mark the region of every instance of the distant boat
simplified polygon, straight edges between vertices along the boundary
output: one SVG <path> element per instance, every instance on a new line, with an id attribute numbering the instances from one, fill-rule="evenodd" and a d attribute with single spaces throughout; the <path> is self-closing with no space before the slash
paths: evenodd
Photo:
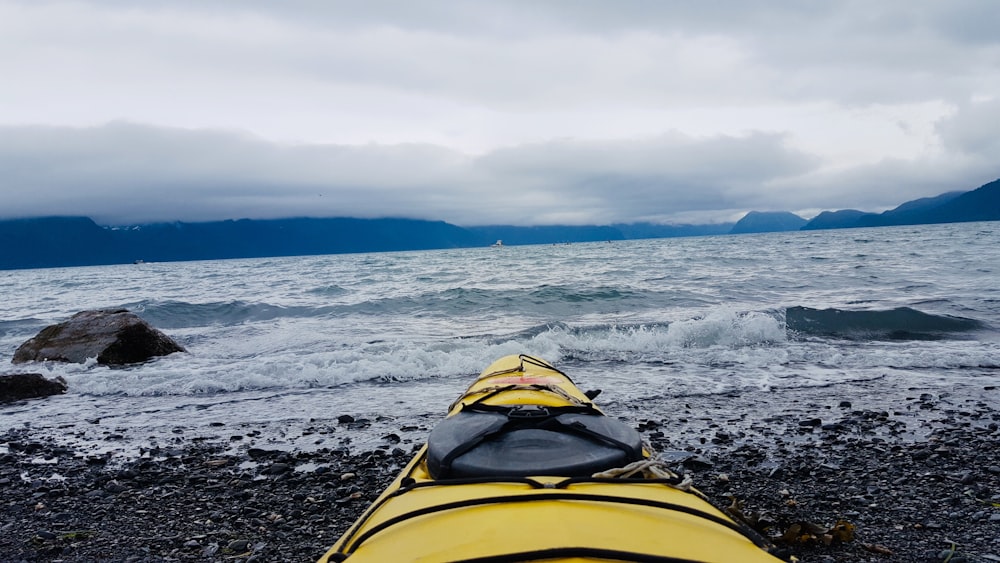
<path id="1" fill-rule="evenodd" d="M 494 247 L 503 247 L 503 241 L 499 239 L 496 242 L 490 246 Z"/>
<path id="2" fill-rule="evenodd" d="M 145 261 L 141 259 L 137 259 L 132 263 L 137 265 L 140 264 L 144 264 L 145 262 Z"/>

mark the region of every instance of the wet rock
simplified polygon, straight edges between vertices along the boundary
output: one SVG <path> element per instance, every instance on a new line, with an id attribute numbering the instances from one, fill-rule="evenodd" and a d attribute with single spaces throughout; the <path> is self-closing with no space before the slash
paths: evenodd
<path id="1" fill-rule="evenodd" d="M 0 403 L 26 399 L 43 397 L 65 393 L 67 389 L 66 381 L 61 376 L 51 380 L 38 373 L 26 373 L 22 374 L 12 374 L 0 375 Z"/>
<path id="2" fill-rule="evenodd" d="M 672 450 L 664 450 L 659 453 L 659 458 L 668 463 L 681 463 L 695 456 L 695 454 L 686 451 Z"/>
<path id="3" fill-rule="evenodd" d="M 287 472 L 291 470 L 291 466 L 287 463 L 275 462 L 262 472 L 269 475 L 279 475 Z"/>
<path id="4" fill-rule="evenodd" d="M 93 310 L 76 313 L 68 321 L 46 327 L 34 337 L 24 343 L 15 351 L 12 362 L 16 364 L 34 361 L 51 361 L 77 363 L 83 363 L 94 357 L 101 365 L 123 365 L 143 362 L 155 357 L 186 351 L 178 343 L 150 325 L 136 315 L 126 310 Z"/>
<path id="5" fill-rule="evenodd" d="M 268 450 L 260 448 L 251 448 L 247 450 L 247 455 L 252 459 L 256 460 L 266 458 L 270 458 L 277 457 L 285 452 L 278 450 Z"/>
<path id="6" fill-rule="evenodd" d="M 128 490 L 128 487 L 122 485 L 116 482 L 112 481 L 105 486 L 105 490 L 110 493 L 114 494 L 118 494 Z"/>
<path id="7" fill-rule="evenodd" d="M 696 455 L 683 461 L 683 465 L 688 468 L 696 470 L 711 468 L 714 464 L 712 461 L 700 455 Z"/>

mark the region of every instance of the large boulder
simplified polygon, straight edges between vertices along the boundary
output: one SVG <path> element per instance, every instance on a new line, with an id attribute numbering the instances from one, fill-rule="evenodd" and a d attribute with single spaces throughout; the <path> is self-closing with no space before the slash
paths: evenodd
<path id="1" fill-rule="evenodd" d="M 98 363 L 104 365 L 122 365 L 143 362 L 153 357 L 186 351 L 178 343 L 150 325 L 136 315 L 126 310 L 95 310 L 81 312 L 72 316 L 68 321 L 46 327 L 37 335 L 20 346 L 15 352 L 12 362 L 16 364 L 34 361 L 51 361 L 83 363 L 90 358 L 96 358 Z"/>
<path id="2" fill-rule="evenodd" d="M 0 403 L 47 396 L 65 393 L 67 388 L 66 382 L 61 376 L 53 380 L 47 379 L 41 374 L 35 373 L 25 373 L 23 374 L 10 374 L 0 375 Z"/>

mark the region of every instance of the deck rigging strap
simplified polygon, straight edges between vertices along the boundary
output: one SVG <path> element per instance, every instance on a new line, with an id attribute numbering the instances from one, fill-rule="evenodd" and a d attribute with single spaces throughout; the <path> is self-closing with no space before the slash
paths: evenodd
<path id="1" fill-rule="evenodd" d="M 553 371 L 563 376 L 572 383 L 572 379 L 565 373 L 543 360 L 535 357 L 524 354 L 520 354 L 518 357 L 520 361 L 518 366 L 481 375 L 476 381 L 487 378 L 512 373 L 523 373 L 525 370 L 525 363 Z"/>
<path id="2" fill-rule="evenodd" d="M 514 563 L 530 561 L 544 561 L 573 558 L 598 559 L 604 561 L 619 561 L 633 563 L 703 563 L 699 561 L 675 557 L 654 555 L 610 549 L 579 547 L 565 547 L 494 555 L 458 560 L 451 563 Z"/>
<path id="3" fill-rule="evenodd" d="M 571 395 L 559 386 L 545 384 L 533 383 L 531 384 L 515 384 L 497 385 L 483 388 L 473 391 L 466 392 L 455 401 L 449 405 L 448 410 L 453 410 L 455 406 L 461 404 L 463 408 L 467 407 L 474 404 L 480 404 L 489 399 L 501 393 L 512 391 L 535 391 L 546 392 L 554 394 L 565 400 L 573 405 L 590 407 L 596 410 L 592 403 L 587 401 L 583 401 L 578 398 Z M 469 403 L 462 403 L 463 400 L 476 395 L 482 395 Z"/>

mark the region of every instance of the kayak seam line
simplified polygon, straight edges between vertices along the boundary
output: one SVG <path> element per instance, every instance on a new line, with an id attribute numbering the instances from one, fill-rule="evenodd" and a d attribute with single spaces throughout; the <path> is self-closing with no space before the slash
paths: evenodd
<path id="1" fill-rule="evenodd" d="M 610 560 L 640 563 L 705 563 L 701 560 L 694 560 L 668 556 L 662 556 L 636 552 L 598 548 L 580 547 L 570 547 L 566 548 L 554 548 L 520 552 L 515 552 L 457 560 L 450 563 L 508 563 L 530 561 L 548 560 L 558 558 L 583 557 L 591 557 Z"/>
<path id="2" fill-rule="evenodd" d="M 451 510 L 491 504 L 543 501 L 561 501 L 565 500 L 604 503 L 612 503 L 645 506 L 678 512 L 702 518 L 732 530 L 755 545 L 759 545 L 754 539 L 747 536 L 738 525 L 725 519 L 697 509 L 681 505 L 640 498 L 558 492 L 556 493 L 536 493 L 523 495 L 476 498 L 426 507 L 396 516 L 378 524 L 363 533 L 348 547 L 344 544 L 343 553 L 350 555 L 362 544 L 373 536 L 395 525 L 420 516 Z"/>
<path id="3" fill-rule="evenodd" d="M 494 484 L 499 482 L 506 483 L 526 484 L 535 489 L 544 488 L 544 484 L 529 478 L 512 478 L 490 479 L 486 478 L 468 479 L 460 479 L 445 481 L 432 481 L 418 482 L 408 476 L 402 480 L 399 487 L 394 491 L 386 495 L 368 508 L 365 512 L 351 527 L 340 540 L 341 546 L 337 553 L 347 553 L 346 547 L 351 540 L 370 518 L 384 505 L 390 500 L 415 489 L 432 486 L 455 485 Z M 413 460 L 412 465 L 418 460 Z"/>

